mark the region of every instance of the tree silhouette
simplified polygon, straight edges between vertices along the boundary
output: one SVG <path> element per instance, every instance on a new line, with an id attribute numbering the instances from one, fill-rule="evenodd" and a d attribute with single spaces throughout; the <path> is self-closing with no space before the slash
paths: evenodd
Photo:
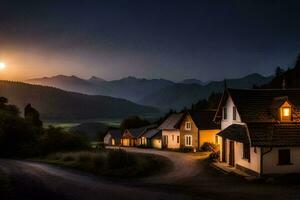
<path id="1" fill-rule="evenodd" d="M 24 110 L 24 114 L 25 120 L 29 122 L 35 126 L 40 127 L 44 126 L 43 125 L 42 121 L 40 120 L 40 116 L 39 112 L 36 109 L 31 106 L 31 104 L 27 104 Z"/>

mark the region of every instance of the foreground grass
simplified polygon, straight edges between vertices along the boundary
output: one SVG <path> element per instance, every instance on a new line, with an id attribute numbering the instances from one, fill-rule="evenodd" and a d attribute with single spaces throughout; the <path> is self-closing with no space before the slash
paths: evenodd
<path id="1" fill-rule="evenodd" d="M 5 174 L 0 170 L 0 198 L 3 199 L 8 199 L 12 197 L 12 188 L 11 181 L 7 175 Z"/>
<path id="2" fill-rule="evenodd" d="M 60 153 L 53 154 L 41 159 L 34 159 L 37 161 L 69 168 L 83 171 L 95 174 L 95 175 L 121 179 L 124 178 L 140 178 L 158 174 L 166 171 L 172 167 L 171 161 L 164 157 L 155 155 L 145 154 L 141 154 L 129 153 L 123 150 L 104 150 L 106 151 L 94 152 L 86 151 L 82 152 Z"/>

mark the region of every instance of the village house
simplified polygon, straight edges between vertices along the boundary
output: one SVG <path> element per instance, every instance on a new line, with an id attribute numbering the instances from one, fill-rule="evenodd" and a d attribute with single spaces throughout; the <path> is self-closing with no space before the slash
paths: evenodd
<path id="1" fill-rule="evenodd" d="M 181 120 L 183 116 L 183 114 L 181 113 L 179 114 L 171 114 L 158 128 L 160 131 L 161 129 L 161 139 L 162 145 L 161 143 L 161 148 L 174 149 L 179 149 L 180 147 L 180 131 L 177 125 Z M 158 139 L 158 136 L 155 138 Z"/>
<path id="2" fill-rule="evenodd" d="M 201 111 L 187 111 L 183 116 L 180 121 L 176 126 L 179 129 L 180 133 L 180 148 L 191 148 L 195 151 L 198 151 L 204 143 L 215 143 L 216 139 L 216 135 L 220 130 L 220 128 L 218 124 L 213 121 L 216 111 L 214 110 L 203 110 Z"/>
<path id="3" fill-rule="evenodd" d="M 121 140 L 122 134 L 120 130 L 118 129 L 109 129 L 106 133 L 104 139 L 104 144 L 112 146 L 119 146 L 121 144 Z"/>
<path id="4" fill-rule="evenodd" d="M 123 134 L 121 140 L 121 145 L 124 146 L 129 146 L 133 147 L 136 146 L 140 146 L 142 143 L 142 137 L 141 137 L 146 131 L 155 127 L 157 126 L 155 125 L 148 125 L 150 126 L 146 126 L 138 128 L 126 129 Z"/>
<path id="5" fill-rule="evenodd" d="M 143 128 L 139 128 L 127 129 L 125 130 L 122 136 L 121 143 L 122 146 L 129 146 L 133 147 L 138 145 L 137 143 L 137 139 L 143 132 L 144 134 L 145 128 L 141 127 Z"/>
<path id="6" fill-rule="evenodd" d="M 138 146 L 146 147 L 161 148 L 161 139 L 157 138 L 157 137 L 161 131 L 161 130 L 154 128 L 150 129 L 149 129 L 143 133 L 143 134 L 139 136 L 138 141 Z M 155 138 L 153 137 L 156 136 Z"/>
<path id="7" fill-rule="evenodd" d="M 224 93 L 220 102 L 218 110 L 214 120 L 220 122 L 222 131 L 218 135 L 218 142 L 220 145 L 220 161 L 254 175 L 286 174 L 287 173 L 300 173 L 300 89 L 255 89 L 249 90 L 225 89 Z"/>

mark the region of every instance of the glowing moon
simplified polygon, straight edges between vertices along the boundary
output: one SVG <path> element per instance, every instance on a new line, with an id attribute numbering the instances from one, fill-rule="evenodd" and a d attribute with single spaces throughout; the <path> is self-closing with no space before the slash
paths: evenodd
<path id="1" fill-rule="evenodd" d="M 4 70 L 6 67 L 5 63 L 1 62 L 0 63 L 0 70 Z"/>

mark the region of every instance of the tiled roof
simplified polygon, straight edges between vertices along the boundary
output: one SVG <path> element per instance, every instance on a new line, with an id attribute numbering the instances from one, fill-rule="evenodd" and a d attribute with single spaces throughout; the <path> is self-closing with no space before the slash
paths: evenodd
<path id="1" fill-rule="evenodd" d="M 248 134 L 249 132 L 249 136 L 251 141 L 251 146 L 266 147 L 275 147 L 296 146 L 300 146 L 300 123 L 248 123 L 247 125 L 233 124 L 217 134 L 219 136 L 232 140 L 244 143 L 249 143 Z"/>
<path id="2" fill-rule="evenodd" d="M 175 129 L 176 129 L 176 125 L 179 123 L 183 116 L 183 113 L 179 113 L 181 114 L 172 114 L 157 128 L 161 130 L 166 129 L 170 130 Z"/>
<path id="3" fill-rule="evenodd" d="M 198 129 L 203 130 L 209 130 L 220 129 L 220 125 L 214 122 L 214 119 L 213 121 L 216 111 L 214 110 L 205 110 L 201 111 L 188 111 L 188 112 L 191 116 Z"/>
<path id="4" fill-rule="evenodd" d="M 156 129 L 151 129 L 147 131 L 142 135 L 142 136 L 150 139 L 161 131 L 162 130 Z"/>
<path id="5" fill-rule="evenodd" d="M 151 129 L 157 127 L 157 125 L 155 124 L 151 124 L 153 125 L 143 126 L 145 127 L 136 128 L 128 129 L 128 130 L 132 136 L 137 138 L 138 137 L 145 133 L 148 129 Z"/>
<path id="6" fill-rule="evenodd" d="M 247 127 L 245 125 L 237 124 L 233 124 L 231 125 L 225 129 L 219 132 L 217 135 L 222 137 L 228 139 L 243 143 L 249 143 L 249 139 L 247 133 Z"/>
<path id="7" fill-rule="evenodd" d="M 263 89 L 249 90 L 227 89 L 240 115 L 243 122 L 272 122 L 277 121 L 276 117 L 273 115 L 272 104 L 274 107 L 274 103 L 283 103 L 279 100 L 275 101 L 280 97 L 284 97 L 288 98 L 289 102 L 291 102 L 293 106 L 293 119 L 296 121 L 300 121 L 300 89 Z"/>
<path id="8" fill-rule="evenodd" d="M 122 136 L 122 134 L 120 130 L 118 129 L 111 129 L 107 131 L 108 134 L 109 132 L 111 136 L 116 139 L 120 139 Z"/>
<path id="9" fill-rule="evenodd" d="M 254 146 L 300 146 L 300 123 L 249 123 L 247 124 L 251 141 L 253 147 Z"/>

